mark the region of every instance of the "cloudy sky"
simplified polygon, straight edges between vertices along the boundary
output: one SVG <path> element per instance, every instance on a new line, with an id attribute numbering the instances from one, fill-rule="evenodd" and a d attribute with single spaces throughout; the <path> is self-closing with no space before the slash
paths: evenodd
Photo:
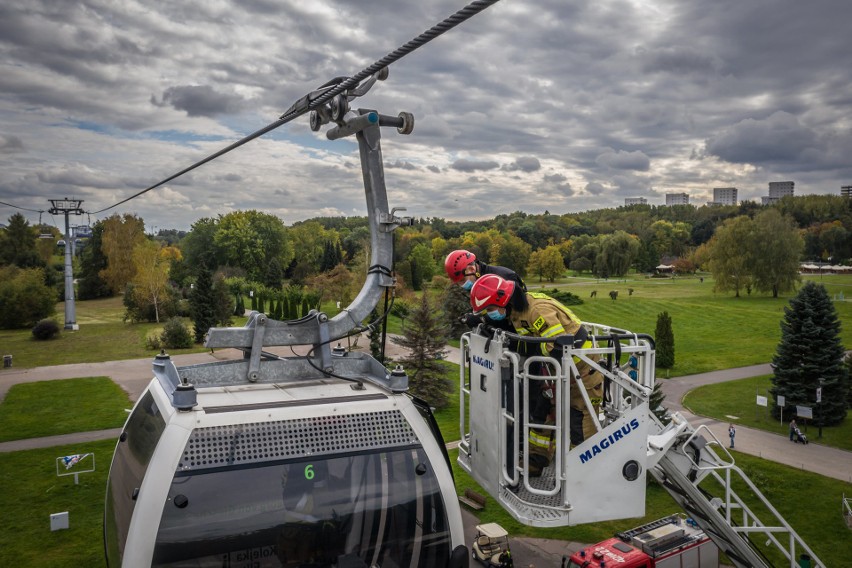
<path id="1" fill-rule="evenodd" d="M 514 211 L 563 213 L 623 205 L 625 197 L 646 197 L 651 204 L 663 204 L 667 192 L 686 192 L 696 205 L 711 200 L 713 187 L 738 187 L 741 199 L 760 199 L 771 181 L 795 180 L 797 193 L 839 193 L 840 185 L 852 185 L 852 4 L 847 0 L 796 2 L 789 0 L 503 0 L 391 66 L 389 78 L 353 104 L 386 113 L 413 112 L 417 123 L 410 137 L 385 128 L 382 140 L 390 206 L 408 208 L 407 214 L 459 220 L 483 218 Z M 77 0 L 28 0 L 0 5 L 0 201 L 31 209 L 48 209 L 48 198 L 77 197 L 89 212 L 107 208 L 277 119 L 295 100 L 334 77 L 353 75 L 465 5 L 463 0 Z M 141 214 L 148 228 L 188 228 L 195 220 L 239 209 L 255 209 L 278 215 L 287 223 L 319 215 L 364 215 L 366 210 L 355 140 L 327 141 L 324 132 L 311 133 L 306 116 L 135 200 L 90 217 L 92 222 L 115 212 Z M 0 222 L 17 210 L 0 204 Z"/>

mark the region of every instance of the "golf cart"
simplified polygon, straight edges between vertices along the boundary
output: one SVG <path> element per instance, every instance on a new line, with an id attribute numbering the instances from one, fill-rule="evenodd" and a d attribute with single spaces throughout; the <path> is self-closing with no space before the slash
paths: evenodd
<path id="1" fill-rule="evenodd" d="M 498 524 L 494 523 L 489 523 L 476 526 L 476 535 L 472 547 L 472 555 L 474 559 L 489 567 L 511 568 L 513 565 L 510 551 L 507 531 Z"/>

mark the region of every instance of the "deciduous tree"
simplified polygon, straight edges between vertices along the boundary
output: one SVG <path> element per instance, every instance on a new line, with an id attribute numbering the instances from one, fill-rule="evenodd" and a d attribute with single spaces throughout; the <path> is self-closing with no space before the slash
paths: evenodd
<path id="1" fill-rule="evenodd" d="M 776 208 L 770 208 L 759 213 L 754 220 L 754 232 L 751 240 L 745 244 L 751 251 L 751 269 L 753 273 L 755 288 L 761 291 L 772 293 L 773 298 L 777 298 L 778 294 L 794 290 L 796 285 L 800 279 L 798 274 L 801 255 L 804 247 L 803 240 L 792 218 L 782 216 Z"/>
<path id="2" fill-rule="evenodd" d="M 114 293 L 122 292 L 135 275 L 135 266 L 133 260 L 133 251 L 137 245 L 145 239 L 144 230 L 144 222 L 141 218 L 129 213 L 122 216 L 112 215 L 103 221 L 102 250 L 107 259 L 107 265 L 99 274 Z"/>
<path id="3" fill-rule="evenodd" d="M 12 329 L 33 326 L 40 320 L 53 315 L 55 311 L 56 296 L 55 291 L 45 285 L 43 269 L 39 268 L 31 268 L 21 269 L 14 266 L 0 268 L 0 329 Z"/>
<path id="4" fill-rule="evenodd" d="M 565 266 L 561 252 L 558 246 L 554 245 L 550 245 L 543 249 L 535 251 L 531 255 L 527 270 L 531 274 L 538 275 L 540 283 L 544 277 L 551 282 L 562 276 L 565 270 Z"/>
<path id="5" fill-rule="evenodd" d="M 740 216 L 724 222 L 721 226 L 717 228 L 715 234 L 707 244 L 706 249 L 709 260 L 707 264 L 715 279 L 714 290 L 719 291 L 726 291 L 733 290 L 738 298 L 740 294 L 740 290 L 751 284 L 752 276 L 752 261 L 749 244 L 754 235 L 754 223 L 748 216 Z"/>
<path id="6" fill-rule="evenodd" d="M 610 277 L 620 277 L 626 275 L 639 253 L 641 246 L 640 240 L 623 231 L 619 230 L 603 238 L 598 261 L 602 268 L 597 271 Z"/>
<path id="7" fill-rule="evenodd" d="M 132 258 L 135 269 L 135 275 L 132 280 L 134 292 L 139 295 L 139 299 L 153 304 L 156 322 L 160 323 L 160 300 L 168 286 L 170 262 L 171 256 L 180 252 L 172 247 L 162 247 L 161 243 L 149 240 L 142 240 L 133 250 Z"/>

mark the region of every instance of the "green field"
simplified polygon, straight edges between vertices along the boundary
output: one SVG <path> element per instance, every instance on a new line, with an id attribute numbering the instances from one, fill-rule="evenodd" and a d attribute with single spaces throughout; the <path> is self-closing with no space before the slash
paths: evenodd
<path id="1" fill-rule="evenodd" d="M 21 384 L 12 386 L 0 406 L 0 442 L 20 439 L 53 436 L 70 433 L 116 428 L 122 426 L 127 417 L 125 410 L 131 408 L 132 404 L 127 395 L 119 386 L 107 377 L 89 377 L 83 378 Z"/>
<path id="2" fill-rule="evenodd" d="M 744 295 L 737 299 L 731 294 L 713 294 L 713 281 L 708 276 L 702 284 L 698 278 L 666 279 L 648 279 L 608 282 L 585 279 L 568 279 L 559 285 L 578 295 L 585 303 L 570 307 L 581 319 L 626 329 L 633 332 L 654 335 L 658 313 L 666 311 L 672 316 L 675 341 L 675 366 L 668 372 L 669 376 L 679 376 L 770 362 L 780 340 L 780 323 L 790 296 L 775 299 L 764 295 Z M 842 326 L 841 338 L 845 345 L 852 345 L 852 277 L 834 276 L 823 279 L 830 296 L 843 292 L 848 299 L 834 301 Z M 608 296 L 609 290 L 619 290 L 618 299 L 613 301 Z M 598 291 L 597 298 L 589 297 L 593 289 Z M 628 288 L 633 288 L 633 295 L 629 295 Z"/>

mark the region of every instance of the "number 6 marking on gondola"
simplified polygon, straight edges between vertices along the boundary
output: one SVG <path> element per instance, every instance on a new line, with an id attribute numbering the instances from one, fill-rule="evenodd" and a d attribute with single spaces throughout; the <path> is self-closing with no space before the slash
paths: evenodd
<path id="1" fill-rule="evenodd" d="M 313 479 L 315 475 L 312 464 L 310 464 L 305 467 L 305 477 L 308 481 Z"/>

